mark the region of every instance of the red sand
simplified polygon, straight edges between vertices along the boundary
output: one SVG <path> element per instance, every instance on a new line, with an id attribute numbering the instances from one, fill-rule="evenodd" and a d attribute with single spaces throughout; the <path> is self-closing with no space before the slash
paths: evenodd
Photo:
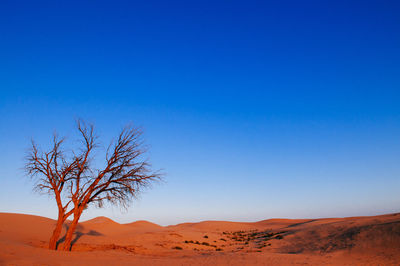
<path id="1" fill-rule="evenodd" d="M 379 216 L 324 219 L 303 219 L 299 220 L 283 219 L 273 219 L 252 223 L 246 223 L 215 221 L 208 221 L 197 223 L 187 223 L 164 227 L 145 221 L 139 221 L 127 224 L 119 224 L 106 217 L 99 217 L 79 224 L 72 252 L 52 251 L 46 249 L 55 221 L 47 218 L 22 214 L 0 213 L 0 265 L 293 265 L 297 264 L 308 265 L 400 265 L 400 214 L 392 214 Z"/>

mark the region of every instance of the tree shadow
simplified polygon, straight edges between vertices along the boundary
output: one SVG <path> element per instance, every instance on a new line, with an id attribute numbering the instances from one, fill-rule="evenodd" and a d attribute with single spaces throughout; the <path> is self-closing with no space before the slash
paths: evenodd
<path id="1" fill-rule="evenodd" d="M 103 234 L 94 230 L 90 230 L 89 232 L 85 233 L 81 232 L 83 231 L 78 231 L 83 229 L 83 226 L 78 224 L 74 233 L 75 237 L 74 238 L 71 242 L 71 245 L 70 250 L 71 250 L 73 245 L 84 235 L 95 236 L 103 236 Z M 56 249 L 58 249 L 59 244 L 63 243 L 64 242 L 66 237 L 66 232 L 65 234 L 62 238 L 57 241 L 56 245 Z M 67 224 L 63 224 L 67 232 L 69 228 L 69 225 Z"/>

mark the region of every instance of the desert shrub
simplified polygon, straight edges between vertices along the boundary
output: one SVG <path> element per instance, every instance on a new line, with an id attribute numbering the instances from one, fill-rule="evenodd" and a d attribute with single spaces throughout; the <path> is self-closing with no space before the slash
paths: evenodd
<path id="1" fill-rule="evenodd" d="M 176 246 L 171 249 L 182 250 L 183 248 L 179 246 Z"/>
<path id="2" fill-rule="evenodd" d="M 201 245 L 209 246 L 210 244 L 207 242 L 202 242 Z"/>
<path id="3" fill-rule="evenodd" d="M 208 236 L 206 235 L 204 236 L 202 237 L 204 238 L 208 238 Z"/>
<path id="4" fill-rule="evenodd" d="M 223 249 L 221 248 L 216 248 L 216 251 L 223 251 Z"/>

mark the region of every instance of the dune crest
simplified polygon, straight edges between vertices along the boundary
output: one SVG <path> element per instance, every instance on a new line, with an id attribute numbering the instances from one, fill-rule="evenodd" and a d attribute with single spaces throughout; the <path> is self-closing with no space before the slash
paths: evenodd
<path id="1" fill-rule="evenodd" d="M 96 217 L 92 219 L 82 222 L 80 223 L 83 224 L 96 224 L 103 223 L 116 224 L 120 224 L 111 219 L 107 217 L 103 216 L 98 216 L 100 217 Z"/>
<path id="2" fill-rule="evenodd" d="M 142 220 L 141 220 L 133 222 L 124 224 L 124 225 L 137 228 L 146 229 L 160 229 L 165 228 L 162 226 L 148 221 Z"/>

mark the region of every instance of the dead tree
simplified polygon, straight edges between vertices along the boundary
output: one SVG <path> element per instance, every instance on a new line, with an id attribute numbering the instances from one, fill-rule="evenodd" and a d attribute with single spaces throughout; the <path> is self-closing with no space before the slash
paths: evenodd
<path id="1" fill-rule="evenodd" d="M 54 134 L 52 146 L 49 151 L 40 153 L 36 145 L 32 140 L 32 146 L 27 155 L 25 167 L 27 174 L 36 180 L 35 190 L 41 193 L 47 193 L 54 196 L 58 209 L 58 216 L 57 223 L 49 242 L 49 249 L 56 249 L 58 240 L 62 231 L 62 227 L 67 218 L 73 213 L 73 209 L 68 210 L 68 206 L 73 201 L 69 200 L 65 200 L 63 190 L 68 181 L 72 180 L 77 165 L 74 160 L 67 162 L 62 146 L 64 139 L 59 139 Z"/>
<path id="2" fill-rule="evenodd" d="M 126 207 L 138 194 L 144 187 L 161 178 L 161 174 L 151 170 L 151 166 L 143 156 L 146 151 L 141 138 L 142 133 L 139 129 L 132 127 L 125 127 L 118 136 L 117 140 L 109 145 L 105 155 L 105 163 L 102 169 L 94 169 L 92 156 L 94 149 L 98 146 L 93 126 L 87 126 L 84 122 L 78 121 L 77 125 L 82 141 L 82 145 L 78 152 L 74 153 L 73 157 L 71 170 L 68 174 L 68 178 L 63 181 L 66 196 L 68 200 L 67 204 L 72 203 L 71 210 L 68 211 L 68 216 L 72 213 L 74 217 L 67 230 L 63 247 L 64 250 L 71 250 L 71 244 L 73 236 L 79 220 L 83 211 L 93 204 L 101 207 L 107 202 L 111 204 L 117 204 Z"/>

